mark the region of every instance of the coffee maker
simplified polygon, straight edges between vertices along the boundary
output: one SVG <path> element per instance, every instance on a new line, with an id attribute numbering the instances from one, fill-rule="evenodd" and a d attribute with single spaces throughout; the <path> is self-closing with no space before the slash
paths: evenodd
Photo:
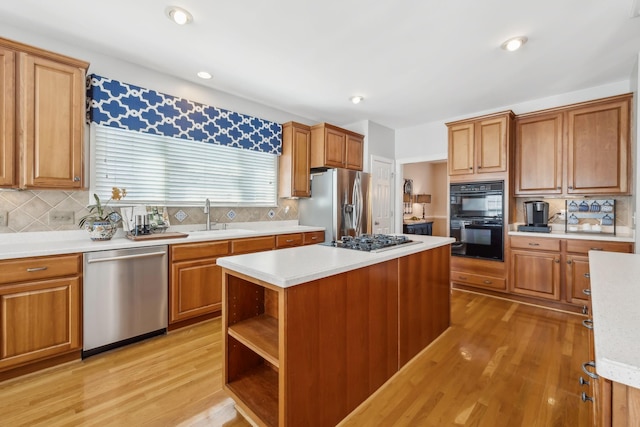
<path id="1" fill-rule="evenodd" d="M 518 231 L 543 232 L 549 233 L 552 227 L 548 226 L 549 210 L 549 203 L 542 201 L 528 201 L 524 203 L 525 225 L 518 226 Z"/>

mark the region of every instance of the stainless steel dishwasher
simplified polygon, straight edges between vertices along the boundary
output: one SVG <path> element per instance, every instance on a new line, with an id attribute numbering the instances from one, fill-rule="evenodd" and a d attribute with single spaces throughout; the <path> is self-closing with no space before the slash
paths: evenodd
<path id="1" fill-rule="evenodd" d="M 83 308 L 83 358 L 127 344 L 154 336 L 166 333 L 168 318 L 168 284 L 167 245 L 160 246 L 92 252 L 84 253 Z"/>

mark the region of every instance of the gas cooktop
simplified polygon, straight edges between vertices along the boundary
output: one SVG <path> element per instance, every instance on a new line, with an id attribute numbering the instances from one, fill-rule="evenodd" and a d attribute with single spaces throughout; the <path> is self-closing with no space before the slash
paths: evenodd
<path id="1" fill-rule="evenodd" d="M 379 252 L 413 244 L 419 244 L 421 241 L 414 241 L 403 235 L 366 234 L 354 237 L 352 236 L 343 236 L 341 240 L 332 242 L 330 246 L 370 252 Z"/>

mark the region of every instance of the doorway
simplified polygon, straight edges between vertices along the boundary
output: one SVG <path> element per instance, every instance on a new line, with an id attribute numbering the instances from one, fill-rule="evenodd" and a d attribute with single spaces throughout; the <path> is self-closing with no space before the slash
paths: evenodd
<path id="1" fill-rule="evenodd" d="M 403 223 L 412 223 L 424 221 L 433 222 L 432 229 L 432 235 L 445 237 L 449 235 L 448 218 L 448 173 L 446 160 L 440 160 L 401 164 L 401 177 L 400 182 L 407 180 L 412 180 L 412 196 L 408 204 L 408 210 L 403 215 Z"/>

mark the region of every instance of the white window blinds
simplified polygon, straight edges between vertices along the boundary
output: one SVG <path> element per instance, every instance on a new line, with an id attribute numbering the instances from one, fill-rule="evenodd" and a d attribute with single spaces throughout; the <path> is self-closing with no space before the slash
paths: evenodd
<path id="1" fill-rule="evenodd" d="M 199 205 L 208 197 L 212 205 L 223 206 L 277 206 L 277 155 L 137 132 L 92 124 L 93 169 L 92 191 L 106 201 L 110 198 L 112 187 L 127 188 L 126 203 L 158 204 L 168 206 L 180 206 Z"/>

